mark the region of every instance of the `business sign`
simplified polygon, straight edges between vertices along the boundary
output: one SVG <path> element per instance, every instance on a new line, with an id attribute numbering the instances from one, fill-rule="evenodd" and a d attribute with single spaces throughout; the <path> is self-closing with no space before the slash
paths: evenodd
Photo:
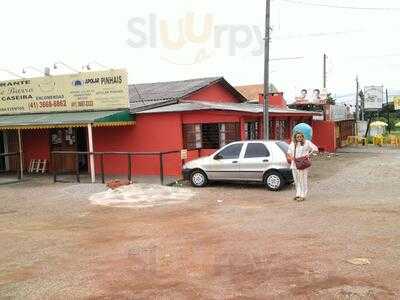
<path id="1" fill-rule="evenodd" d="M 299 94 L 295 98 L 295 99 L 296 104 L 325 104 L 327 100 L 328 93 L 327 93 L 326 89 L 302 89 Z"/>
<path id="2" fill-rule="evenodd" d="M 393 96 L 394 109 L 396 110 L 400 110 L 400 96 L 395 96 L 394 98 Z"/>
<path id="3" fill-rule="evenodd" d="M 337 105 L 332 105 L 326 106 L 324 111 L 325 113 L 325 120 L 330 121 L 340 121 L 350 119 L 354 118 L 353 117 L 350 108 L 350 106 L 340 105 L 342 104 L 335 104 Z"/>
<path id="4" fill-rule="evenodd" d="M 188 159 L 188 150 L 186 149 L 182 149 L 181 152 L 181 160 L 185 160 Z"/>
<path id="5" fill-rule="evenodd" d="M 368 86 L 364 88 L 364 95 L 365 99 L 364 104 L 364 108 L 368 110 L 374 110 L 381 109 L 383 104 L 384 95 L 383 86 Z"/>
<path id="6" fill-rule="evenodd" d="M 0 82 L 0 115 L 13 114 L 38 113 L 57 112 L 71 112 L 101 110 L 108 110 L 128 108 L 128 85 L 127 72 L 124 70 L 108 70 L 110 71 L 92 72 L 86 72 L 68 75 L 48 76 L 37 78 L 22 79 Z"/>

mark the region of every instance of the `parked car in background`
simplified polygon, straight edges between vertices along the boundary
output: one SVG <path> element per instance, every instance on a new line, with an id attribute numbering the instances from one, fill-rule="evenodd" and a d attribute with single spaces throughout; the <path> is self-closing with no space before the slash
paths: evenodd
<path id="1" fill-rule="evenodd" d="M 262 182 L 270 191 L 278 191 L 284 186 L 293 182 L 293 178 L 290 166 L 287 161 L 286 154 L 289 146 L 286 142 L 280 141 L 266 141 L 257 140 L 253 141 L 243 141 L 231 143 L 225 146 L 211 155 L 188 162 L 183 167 L 183 175 L 186 180 L 189 180 L 194 187 L 205 187 L 209 181 L 230 181 L 253 182 Z"/>

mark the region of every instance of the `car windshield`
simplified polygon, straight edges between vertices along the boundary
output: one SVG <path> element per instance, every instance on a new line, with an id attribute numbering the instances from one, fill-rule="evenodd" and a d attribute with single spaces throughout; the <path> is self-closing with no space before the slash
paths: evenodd
<path id="1" fill-rule="evenodd" d="M 288 143 L 287 143 L 283 141 L 277 141 L 276 143 L 281 150 L 286 154 L 287 154 L 289 147 Z"/>

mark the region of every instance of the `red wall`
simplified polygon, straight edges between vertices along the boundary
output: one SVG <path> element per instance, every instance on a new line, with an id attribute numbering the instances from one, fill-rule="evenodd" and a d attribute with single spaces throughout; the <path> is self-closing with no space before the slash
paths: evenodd
<path id="1" fill-rule="evenodd" d="M 22 130 L 22 139 L 24 155 L 24 168 L 28 168 L 31 159 L 45 159 L 49 160 L 50 156 L 49 134 L 49 130 L 45 129 L 38 129 L 36 130 Z"/>
<path id="2" fill-rule="evenodd" d="M 269 106 L 274 107 L 278 107 L 282 108 L 287 107 L 287 103 L 283 96 L 283 93 L 274 93 L 269 95 Z M 264 94 L 259 94 L 259 103 L 262 104 L 264 103 Z"/>
<path id="3" fill-rule="evenodd" d="M 336 150 L 336 143 L 335 122 L 325 121 L 313 121 L 312 125 L 313 129 L 313 143 L 318 146 L 321 150 L 329 152 L 335 152 Z"/>
<path id="4" fill-rule="evenodd" d="M 182 150 L 182 142 L 181 119 L 180 114 L 176 113 L 169 114 L 160 114 L 138 115 L 135 126 L 117 127 L 102 127 L 94 128 L 94 150 L 98 152 L 111 151 L 124 152 L 164 152 L 178 150 Z M 154 155 L 150 156 L 134 156 L 132 160 L 132 173 L 135 175 L 158 175 L 160 169 L 159 156 Z M 128 165 L 126 156 L 118 155 L 106 155 L 104 161 L 105 174 L 127 174 Z M 181 162 L 180 157 L 180 153 L 166 155 L 164 159 L 164 170 L 166 175 L 179 175 Z M 100 160 L 98 156 L 96 159 L 96 172 L 100 173 Z"/>
<path id="5" fill-rule="evenodd" d="M 205 111 L 201 112 L 192 112 L 184 113 L 182 116 L 182 123 L 184 124 L 188 124 L 211 123 L 222 123 L 235 122 L 239 122 L 240 120 L 241 115 L 238 113 L 233 112 L 231 113 L 222 112 L 214 111 Z"/>
<path id="6" fill-rule="evenodd" d="M 235 102 L 237 103 L 241 101 L 229 90 L 223 85 L 221 83 L 217 83 L 206 88 L 204 88 L 200 90 L 185 98 L 184 100 L 201 100 L 209 102 Z"/>

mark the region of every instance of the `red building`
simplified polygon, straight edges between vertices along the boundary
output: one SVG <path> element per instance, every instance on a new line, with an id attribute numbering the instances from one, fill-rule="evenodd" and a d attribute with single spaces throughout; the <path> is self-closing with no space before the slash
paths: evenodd
<path id="1" fill-rule="evenodd" d="M 251 103 L 222 77 L 216 77 L 181 81 L 129 85 L 129 116 L 126 111 L 98 112 L 83 112 L 80 121 L 76 113 L 59 114 L 60 120 L 55 113 L 44 119 L 37 116 L 30 124 L 19 124 L 17 120 L 8 121 L 4 116 L 0 116 L 0 126 L 9 152 L 16 147 L 16 130 L 21 130 L 24 168 L 27 169 L 32 159 L 49 160 L 51 165 L 72 172 L 77 166 L 73 157 L 64 157 L 52 162 L 51 150 L 88 151 L 88 135 L 93 135 L 93 152 L 159 152 L 188 150 L 188 159 L 209 154 L 229 142 L 244 139 L 262 139 L 262 105 L 258 103 Z M 285 104 L 282 93 L 271 95 L 272 103 L 281 104 L 270 107 L 270 138 L 289 140 L 293 126 L 301 122 L 312 123 L 313 116 L 317 113 L 290 109 Z M 132 171 L 134 175 L 154 175 L 159 173 L 160 162 L 157 156 L 141 155 L 132 157 Z M 106 174 L 126 174 L 127 166 L 126 156 L 114 154 L 104 158 L 104 170 Z M 172 153 L 164 157 L 165 175 L 179 175 L 182 162 L 180 153 Z M 68 137 L 69 143 L 60 142 L 56 148 L 52 142 L 54 134 L 61 131 L 63 141 Z M 17 161 L 10 158 L 2 168 L 16 168 Z M 88 170 L 88 158 L 79 160 L 79 168 Z M 94 164 L 96 173 L 100 172 L 100 158 L 96 155 Z"/>

